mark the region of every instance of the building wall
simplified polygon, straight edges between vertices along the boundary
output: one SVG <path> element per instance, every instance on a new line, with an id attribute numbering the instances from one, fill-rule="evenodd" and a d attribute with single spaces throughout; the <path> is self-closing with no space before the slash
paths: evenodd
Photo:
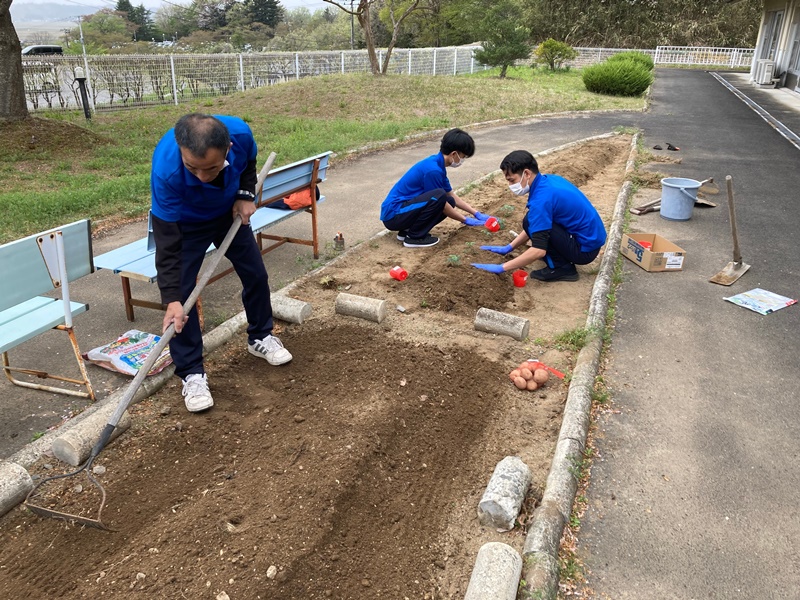
<path id="1" fill-rule="evenodd" d="M 793 90 L 800 92 L 800 0 L 765 0 L 758 42 L 756 47 L 755 58 L 751 71 L 751 79 L 755 80 L 759 67 L 759 60 L 769 60 L 774 61 L 774 76 L 781 78 L 781 84 Z"/>

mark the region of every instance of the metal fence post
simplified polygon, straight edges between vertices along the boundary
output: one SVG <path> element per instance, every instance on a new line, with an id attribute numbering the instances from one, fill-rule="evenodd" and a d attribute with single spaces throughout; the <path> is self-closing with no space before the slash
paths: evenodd
<path id="1" fill-rule="evenodd" d="M 437 50 L 434 46 L 433 51 L 433 73 L 432 73 L 435 77 L 436 73 L 436 64 L 437 54 Z"/>
<path id="2" fill-rule="evenodd" d="M 344 52 L 341 52 L 341 74 L 345 75 L 345 57 Z"/>
<path id="3" fill-rule="evenodd" d="M 174 55 L 169 55 L 170 60 L 171 72 L 172 84 L 173 96 L 175 105 L 177 106 L 179 102 L 178 101 L 177 89 L 176 80 L 174 60 Z"/>
<path id="4" fill-rule="evenodd" d="M 412 75 L 412 51 L 410 47 L 408 50 L 408 75 Z"/>
<path id="5" fill-rule="evenodd" d="M 299 80 L 300 76 L 299 58 L 299 54 L 295 52 L 295 64 L 296 80 Z"/>
<path id="6" fill-rule="evenodd" d="M 91 82 L 90 72 L 87 57 L 85 52 L 83 56 L 85 72 L 87 89 L 89 93 L 89 103 L 92 111 L 94 112 L 95 110 L 94 96 L 92 87 Z"/>
<path id="7" fill-rule="evenodd" d="M 453 76 L 457 75 L 457 52 L 458 48 L 456 46 L 454 49 L 454 58 L 453 56 L 454 63 Z"/>
<path id="8" fill-rule="evenodd" d="M 471 54 L 470 72 L 471 74 L 474 73 L 474 65 L 475 61 L 474 54 L 475 51 L 473 47 Z"/>
<path id="9" fill-rule="evenodd" d="M 241 91 L 245 91 L 245 83 L 244 79 L 243 60 L 242 55 L 241 52 L 238 56 L 239 60 L 240 82 L 241 80 Z"/>

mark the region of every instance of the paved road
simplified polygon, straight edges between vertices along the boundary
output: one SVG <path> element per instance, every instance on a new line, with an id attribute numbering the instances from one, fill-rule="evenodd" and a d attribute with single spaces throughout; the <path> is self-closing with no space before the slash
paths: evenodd
<path id="1" fill-rule="evenodd" d="M 600 459 L 593 464 L 588 511 L 583 520 L 580 549 L 591 571 L 590 584 L 600 596 L 617 599 L 800 598 L 800 564 L 797 560 L 800 531 L 796 495 L 800 482 L 794 451 L 800 428 L 798 345 L 800 307 L 794 306 L 765 317 L 724 301 L 722 297 L 758 287 L 796 298 L 800 296 L 796 235 L 800 225 L 798 165 L 800 152 L 713 78 L 701 72 L 662 71 L 655 86 L 651 112 L 642 119 L 648 146 L 669 141 L 681 148 L 682 164 L 670 168 L 671 174 L 696 178 L 733 176 L 742 253 L 753 268 L 729 289 L 706 282 L 731 259 L 731 241 L 723 194 L 719 209 L 695 210 L 690 222 L 668 222 L 653 214 L 638 218 L 632 226 L 666 236 L 687 251 L 686 269 L 683 273 L 647 274 L 626 260 L 625 279 L 618 297 L 618 320 L 606 375 L 619 413 L 605 419 L 598 436 Z M 800 125 L 799 103 L 781 118 Z M 763 105 L 776 95 L 753 94 Z"/>
<path id="2" fill-rule="evenodd" d="M 599 435 L 600 459 L 595 462 L 580 547 L 600 598 L 798 598 L 800 586 L 797 542 L 800 532 L 795 496 L 800 477 L 792 454 L 798 433 L 800 374 L 797 365 L 800 307 L 792 307 L 765 317 L 725 302 L 722 297 L 758 286 L 793 298 L 800 295 L 795 238 L 800 219 L 798 208 L 798 150 L 710 75 L 701 71 L 661 70 L 654 87 L 651 110 L 645 113 L 610 113 L 587 116 L 564 116 L 473 129 L 478 154 L 452 175 L 456 186 L 493 171 L 507 150 L 523 147 L 535 152 L 628 125 L 643 129 L 646 147 L 670 142 L 680 147 L 681 164 L 663 165 L 659 170 L 696 179 L 734 177 L 742 250 L 752 270 L 730 289 L 706 281 L 731 259 L 731 242 L 723 195 L 719 209 L 695 210 L 690 222 L 669 222 L 652 213 L 632 222 L 633 229 L 657 232 L 683 247 L 689 253 L 683 273 L 649 274 L 626 262 L 607 377 L 619 412 L 604 420 Z M 428 139 L 335 164 L 323 189 L 330 200 L 321 206 L 323 241 L 342 231 L 349 246 L 383 229 L 377 218 L 379 205 L 394 180 L 416 160 L 438 149 L 438 139 Z M 27 443 L 30 437 L 82 406 L 80 402 L 14 388 L 3 382 L 4 402 L 0 407 L 0 456 L 8 456 Z M 131 326 L 124 318 L 117 277 L 101 271 L 74 284 L 73 297 L 91 302 L 91 311 L 76 321 L 83 350 L 110 340 Z M 273 288 L 281 287 L 313 265 L 306 249 L 284 246 L 266 258 Z M 219 321 L 239 311 L 236 280 L 230 277 L 212 286 L 205 296 L 207 319 Z M 764 105 L 786 111 L 780 118 L 800 132 L 800 112 L 793 98 L 743 85 L 735 76 L 727 76 Z M 22 361 L 46 354 L 63 362 L 70 359 L 63 339 L 53 331 L 13 354 Z M 96 254 L 143 235 L 144 224 L 137 222 L 95 243 Z M 103 396 L 128 380 L 92 367 L 92 379 Z M 139 309 L 135 327 L 157 332 L 160 319 L 155 311 Z M 285 224 L 286 235 L 304 234 L 305 226 L 298 217 Z M 139 292 L 156 297 L 155 287 L 140 285 Z"/>

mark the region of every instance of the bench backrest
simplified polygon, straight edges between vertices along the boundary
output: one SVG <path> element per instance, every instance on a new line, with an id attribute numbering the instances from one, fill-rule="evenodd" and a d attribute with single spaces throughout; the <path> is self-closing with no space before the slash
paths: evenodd
<path id="1" fill-rule="evenodd" d="M 82 220 L 23 238 L 0 246 L 0 261 L 2 276 L 0 287 L 0 311 L 4 310 L 39 295 L 52 291 L 54 287 L 36 239 L 57 231 L 62 231 L 68 280 L 71 281 L 93 272 L 90 220 Z"/>
<path id="2" fill-rule="evenodd" d="M 325 180 L 331 152 L 327 152 L 271 170 L 267 175 L 264 182 L 258 203 L 259 207 L 277 200 L 284 198 L 290 194 Z M 148 212 L 148 224 L 147 249 L 150 253 L 155 251 L 155 241 L 152 222 L 152 213 Z M 312 183 L 312 177 L 317 159 L 319 162 L 316 181 Z"/>
<path id="3" fill-rule="evenodd" d="M 331 152 L 328 152 L 314 156 L 271 170 L 265 179 L 258 205 L 266 204 L 283 198 L 292 193 L 308 187 L 313 183 L 314 185 L 325 180 Z M 312 182 L 312 176 L 316 160 L 320 160 L 317 172 L 317 180 Z"/>

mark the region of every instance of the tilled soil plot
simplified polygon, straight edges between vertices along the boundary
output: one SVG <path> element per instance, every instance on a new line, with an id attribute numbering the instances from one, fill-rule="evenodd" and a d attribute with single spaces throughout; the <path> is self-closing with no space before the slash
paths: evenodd
<path id="1" fill-rule="evenodd" d="M 109 494 L 102 521 L 117 531 L 109 533 L 36 517 L 22 508 L 0 520 L 0 588 L 8 598 L 107 598 L 354 599 L 463 598 L 478 548 L 487 541 L 502 540 L 521 550 L 527 521 L 544 486 L 566 396 L 567 386 L 555 378 L 537 392 L 517 391 L 506 376 L 522 359 L 534 356 L 565 372 L 570 368 L 571 355 L 552 344 L 553 335 L 583 325 L 596 265 L 581 267 L 581 281 L 514 288 L 509 277 L 475 271 L 468 262 L 499 262 L 500 258 L 475 248 L 482 243 L 505 243 L 522 218 L 523 200 L 512 196 L 501 179 L 464 194 L 475 206 L 503 217 L 505 228 L 496 234 L 443 223 L 436 231 L 444 239 L 436 248 L 408 251 L 390 235 L 365 242 L 291 290 L 291 295 L 311 302 L 315 314 L 303 325 L 285 325 L 279 333 L 295 360 L 275 369 L 245 352 L 242 340 L 215 353 L 206 365 L 217 405 L 205 414 L 186 414 L 177 383 L 133 408 L 133 429 L 107 447 L 95 463 L 106 469 L 99 477 Z M 559 173 L 577 182 L 609 221 L 624 175 L 631 139 L 621 136 L 589 143 L 542 159 L 542 171 Z M 514 531 L 501 534 L 479 526 L 476 507 L 496 463 L 507 455 L 520 455 L 533 471 L 533 487 Z M 473 331 L 474 313 L 481 305 L 531 318 L 531 341 L 521 342 Z M 388 300 L 390 314 L 380 325 L 334 314 L 334 299 L 340 291 Z M 85 478 L 49 486 L 49 499 L 68 512 L 91 515 L 99 500 Z M 399 263 L 411 273 L 403 283 L 389 279 L 388 270 Z M 39 464 L 35 473 L 46 476 L 56 471 Z"/>

